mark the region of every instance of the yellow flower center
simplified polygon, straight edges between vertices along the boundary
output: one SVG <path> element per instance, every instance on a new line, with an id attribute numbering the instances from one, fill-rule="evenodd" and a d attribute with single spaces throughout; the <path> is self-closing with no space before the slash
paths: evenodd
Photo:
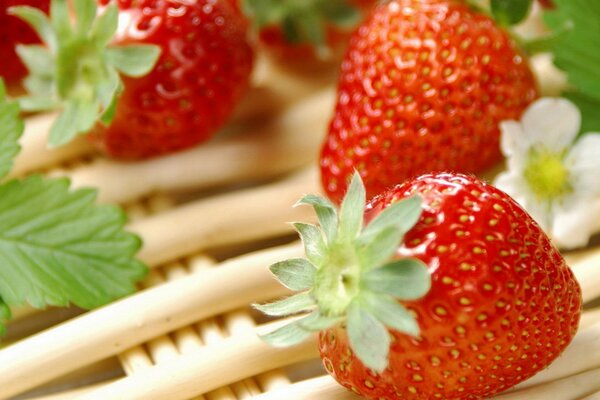
<path id="1" fill-rule="evenodd" d="M 572 188 L 569 182 L 569 172 L 564 163 L 565 151 L 558 153 L 551 152 L 544 148 L 538 148 L 536 149 L 531 149 L 529 153 L 529 158 L 524 171 L 524 177 L 535 195 L 541 200 L 551 200 L 562 196 L 572 191 Z"/>

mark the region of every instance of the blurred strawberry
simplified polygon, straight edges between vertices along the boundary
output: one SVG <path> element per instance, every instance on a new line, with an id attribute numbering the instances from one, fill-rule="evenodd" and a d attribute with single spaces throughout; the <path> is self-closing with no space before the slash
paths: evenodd
<path id="1" fill-rule="evenodd" d="M 7 13 L 8 8 L 19 5 L 26 5 L 40 9 L 47 13 L 49 8 L 49 0 L 0 0 L 0 61 L 0 75 L 7 83 L 12 84 L 16 83 L 27 74 L 27 70 L 15 52 L 15 47 L 17 44 L 38 43 L 39 39 L 37 35 L 26 23 Z"/>

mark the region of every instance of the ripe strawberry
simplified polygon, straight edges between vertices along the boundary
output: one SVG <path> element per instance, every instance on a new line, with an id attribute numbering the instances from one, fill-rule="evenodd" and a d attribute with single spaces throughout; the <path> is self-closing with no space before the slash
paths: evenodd
<path id="1" fill-rule="evenodd" d="M 282 301 L 256 307 L 272 315 L 312 311 L 308 316 L 266 336 L 266 340 L 276 345 L 288 345 L 309 336 L 311 331 L 319 331 L 320 353 L 327 371 L 344 386 L 369 399 L 459 400 L 488 398 L 515 385 L 548 366 L 570 342 L 577 330 L 582 304 L 580 288 L 562 256 L 533 219 L 506 194 L 474 177 L 460 174 L 439 173 L 424 175 L 397 186 L 374 198 L 364 207 L 365 192 L 356 174 L 341 208 L 339 220 L 331 203 L 314 195 L 301 201 L 315 206 L 323 229 L 296 224 L 305 244 L 308 260 L 292 260 L 273 265 L 272 271 L 286 286 L 303 292 Z M 363 216 L 366 227 L 360 231 Z"/>
<path id="2" fill-rule="evenodd" d="M 91 139 L 110 156 L 123 159 L 137 159 L 151 157 L 186 148 L 209 139 L 227 120 L 248 86 L 253 60 L 253 53 L 247 41 L 245 19 L 230 1 L 200 0 L 118 0 L 116 10 L 113 2 L 98 0 L 112 18 L 120 21 L 116 33 L 105 28 L 111 24 L 102 25 L 107 31 L 97 35 L 102 39 L 88 39 L 76 29 L 64 44 L 78 37 L 84 44 L 78 49 L 60 48 L 60 52 L 71 52 L 57 57 L 58 62 L 65 62 L 55 70 L 75 74 L 70 83 L 60 76 L 55 77 L 61 100 L 75 102 L 73 109 L 78 109 L 77 102 L 84 96 L 87 108 L 89 101 L 97 105 L 87 115 L 94 117 L 83 122 L 59 124 L 63 131 L 74 125 L 80 127 L 79 132 L 90 132 Z M 122 90 L 116 90 L 113 75 L 104 71 L 112 66 L 121 74 Z M 105 94 L 106 89 L 111 93 L 120 92 L 115 109 L 106 99 L 113 98 Z M 72 136 L 57 131 L 55 144 L 61 144 Z M 93 124 L 99 109 L 105 114 L 104 123 Z M 130 49 L 132 45 L 147 51 L 143 58 Z M 109 47 L 98 50 L 94 47 L 95 41 L 104 41 Z M 158 60 L 148 53 L 150 48 L 161 51 Z M 140 61 L 151 60 L 150 68 L 136 66 Z M 95 0 L 85 0 L 88 7 L 95 7 Z M 90 53 L 90 58 L 74 56 Z M 117 55 L 113 48 L 120 49 Z M 66 0 L 52 0 L 62 3 Z M 65 113 L 71 110 L 65 106 Z"/>
<path id="3" fill-rule="evenodd" d="M 2 61 L 0 64 L 0 75 L 7 83 L 16 83 L 25 76 L 27 72 L 25 67 L 15 52 L 15 47 L 18 44 L 33 43 L 38 43 L 39 39 L 35 32 L 22 21 L 15 17 L 7 14 L 7 8 L 18 5 L 28 5 L 42 10 L 47 14 L 49 7 L 49 0 L 2 0 L 0 3 L 0 58 Z"/>
<path id="4" fill-rule="evenodd" d="M 321 155 L 322 182 L 326 192 L 332 200 L 339 202 L 344 194 L 348 180 L 355 169 L 361 173 L 370 197 L 415 175 L 442 170 L 477 172 L 489 167 L 501 160 L 499 148 L 499 122 L 506 119 L 517 119 L 526 107 L 537 95 L 533 76 L 524 58 L 508 35 L 486 16 L 477 14 L 459 1 L 445 0 L 395 0 L 378 7 L 372 15 L 354 34 L 341 69 L 337 105 Z"/>
<path id="5" fill-rule="evenodd" d="M 552 1 L 553 0 L 538 0 L 538 1 L 542 6 L 544 8 L 549 9 L 553 9 L 555 6 Z"/>

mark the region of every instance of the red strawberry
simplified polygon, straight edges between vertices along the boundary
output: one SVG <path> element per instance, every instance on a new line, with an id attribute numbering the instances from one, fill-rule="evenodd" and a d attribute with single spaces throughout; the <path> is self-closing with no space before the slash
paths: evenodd
<path id="1" fill-rule="evenodd" d="M 537 96 L 534 79 L 526 61 L 508 35 L 486 16 L 477 14 L 461 2 L 442 0 L 395 0 L 378 7 L 371 17 L 358 29 L 352 39 L 342 67 L 338 91 L 338 102 L 321 155 L 322 182 L 327 194 L 336 202 L 340 201 L 346 189 L 347 182 L 355 169 L 361 173 L 370 197 L 415 175 L 438 170 L 477 172 L 489 167 L 501 160 L 498 122 L 507 119 L 517 119 L 529 103 Z"/>
<path id="2" fill-rule="evenodd" d="M 543 7 L 547 9 L 553 9 L 555 6 L 552 1 L 553 0 L 538 0 L 539 2 L 542 6 Z"/>
<path id="3" fill-rule="evenodd" d="M 34 43 L 40 42 L 35 32 L 22 21 L 15 17 L 7 14 L 7 8 L 18 5 L 28 5 L 42 10 L 47 13 L 49 8 L 49 0 L 2 0 L 0 3 L 0 58 L 2 61 L 0 64 L 0 77 L 4 78 L 8 83 L 16 83 L 25 76 L 27 72 L 25 67 L 14 51 L 17 44 Z"/>
<path id="4" fill-rule="evenodd" d="M 117 0 L 118 11 L 112 3 L 100 18 L 118 18 L 119 26 L 116 33 L 107 28 L 112 24 L 97 24 L 107 31 L 99 33 L 90 28 L 97 38 L 91 39 L 75 30 L 65 43 L 78 43 L 78 48 L 63 47 L 56 58 L 58 75 L 54 77 L 61 102 L 71 106 L 62 105 L 67 115 L 53 132 L 53 144 L 62 144 L 74 135 L 73 126 L 77 127 L 77 132 L 90 132 L 91 139 L 110 156 L 125 159 L 137 159 L 155 156 L 189 147 L 208 139 L 225 123 L 248 86 L 253 60 L 253 53 L 247 41 L 245 17 L 228 1 L 202 0 Z M 112 67 L 121 75 L 122 89 L 115 109 L 108 101 L 116 88 L 112 74 L 105 71 Z M 103 123 L 93 124 L 99 112 L 103 112 Z M 150 50 L 160 50 L 160 56 L 155 64 L 156 59 Z M 99 41 L 108 45 L 97 50 L 94 43 Z M 86 6 L 95 8 L 95 1 L 87 0 Z M 101 7 L 109 4 L 109 0 L 98 0 Z M 76 115 L 82 115 L 87 119 L 81 122 Z M 143 57 L 131 48 L 141 49 Z M 86 109 L 84 113 L 80 111 L 82 101 Z M 66 0 L 53 0 L 62 5 Z M 90 53 L 88 58 L 78 55 Z M 62 73 L 70 74 L 68 80 Z"/>
<path id="5" fill-rule="evenodd" d="M 308 316 L 266 336 L 266 340 L 276 345 L 288 345 L 309 336 L 311 331 L 319 331 L 320 353 L 327 371 L 344 386 L 369 399 L 460 400 L 488 398 L 515 385 L 547 367 L 571 341 L 577 329 L 582 303 L 579 285 L 559 252 L 533 219 L 506 194 L 474 177 L 460 174 L 439 173 L 420 176 L 374 198 L 364 207 L 365 193 L 357 174 L 351 184 L 338 218 L 331 203 L 314 195 L 301 202 L 314 205 L 323 229 L 297 224 L 305 245 L 308 260 L 292 260 L 273 265 L 272 271 L 286 286 L 303 292 L 284 300 L 258 308 L 272 315 L 312 311 Z M 363 206 L 366 227 L 360 231 Z"/>

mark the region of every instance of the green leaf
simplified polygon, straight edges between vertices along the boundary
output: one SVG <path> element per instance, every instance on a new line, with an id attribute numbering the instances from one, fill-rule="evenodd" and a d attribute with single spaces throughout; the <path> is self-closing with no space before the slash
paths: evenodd
<path id="1" fill-rule="evenodd" d="M 93 39 L 96 46 L 103 47 L 109 44 L 117 30 L 118 26 L 118 17 L 119 13 L 118 8 L 114 2 L 113 2 L 104 9 L 104 13 L 97 18 L 90 35 Z"/>
<path id="2" fill-rule="evenodd" d="M 358 254 L 361 262 L 361 266 L 364 271 L 379 267 L 392 258 L 397 251 L 402 241 L 404 235 L 402 231 L 396 227 L 390 226 L 381 231 L 379 234 L 375 235 L 369 243 L 362 244 L 357 249 Z"/>
<path id="3" fill-rule="evenodd" d="M 131 77 L 140 77 L 149 73 L 154 67 L 160 56 L 160 47 L 153 45 L 127 45 L 129 46 L 113 47 L 106 49 L 105 56 L 108 63 L 125 75 Z"/>
<path id="4" fill-rule="evenodd" d="M 383 372 L 387 366 L 390 343 L 390 336 L 384 325 L 376 318 L 371 314 L 362 308 L 359 303 L 355 301 L 350 306 L 348 310 L 347 324 L 347 328 L 350 345 L 357 357 L 362 361 L 364 365 L 373 370 L 379 372 Z"/>
<path id="5" fill-rule="evenodd" d="M 388 294 L 403 300 L 414 300 L 423 297 L 431 289 L 431 277 L 425 264 L 419 260 L 411 258 L 407 258 L 392 262 L 380 268 L 374 269 L 363 275 L 363 283 L 369 291 Z"/>
<path id="6" fill-rule="evenodd" d="M 544 19 L 551 30 L 551 34 L 555 34 L 557 38 L 551 42 L 550 47 L 553 53 L 555 65 L 566 73 L 569 81 L 575 92 L 592 100 L 600 100 L 600 78 L 596 66 L 600 64 L 600 55 L 598 51 L 600 44 L 600 2 L 585 0 L 555 0 L 555 9 L 544 11 Z"/>
<path id="7" fill-rule="evenodd" d="M 54 62 L 52 55 L 48 49 L 44 46 L 38 45 L 19 45 L 15 48 L 17 53 L 29 71 L 34 74 L 46 76 L 51 76 L 53 72 Z"/>
<path id="8" fill-rule="evenodd" d="M 295 205 L 311 205 L 315 209 L 320 225 L 326 236 L 328 244 L 332 244 L 335 239 L 338 227 L 337 214 L 335 206 L 327 199 L 323 197 L 315 195 L 307 195 L 298 201 Z"/>
<path id="9" fill-rule="evenodd" d="M 332 327 L 342 322 L 344 318 L 338 317 L 330 317 L 322 315 L 319 310 L 314 310 L 311 314 L 304 318 L 298 321 L 298 324 L 304 329 L 311 331 L 321 331 Z"/>
<path id="10" fill-rule="evenodd" d="M 419 326 L 415 318 L 400 304 L 390 296 L 377 294 L 367 292 L 360 295 L 360 301 L 362 306 L 382 323 L 388 327 L 415 337 L 419 335 L 420 331 Z"/>
<path id="11" fill-rule="evenodd" d="M 530 12 L 533 0 L 491 0 L 491 7 L 492 15 L 501 26 L 511 26 L 517 24 L 525 19 Z"/>
<path id="12" fill-rule="evenodd" d="M 363 222 L 364 210 L 366 202 L 366 196 L 365 189 L 360 176 L 357 172 L 355 172 L 341 206 L 338 237 L 342 241 L 350 241 L 355 239 L 358 235 L 362 227 Z"/>
<path id="13" fill-rule="evenodd" d="M 294 223 L 293 225 L 300 235 L 304 246 L 306 255 L 309 261 L 318 268 L 322 263 L 327 247 L 323 238 L 323 236 L 319 228 L 311 224 L 299 223 Z"/>
<path id="14" fill-rule="evenodd" d="M 66 103 L 65 108 L 51 127 L 49 141 L 50 145 L 56 147 L 66 144 L 79 134 L 85 133 L 91 129 L 95 120 L 98 115 L 98 106 L 92 103 L 80 101 L 70 101 Z"/>
<path id="15" fill-rule="evenodd" d="M 299 321 L 296 321 L 279 328 L 270 333 L 260 336 L 262 340 L 275 347 L 288 347 L 300 343 L 313 334 L 309 331 L 304 329 L 299 325 Z"/>
<path id="16" fill-rule="evenodd" d="M 373 236 L 378 234 L 389 227 L 397 227 L 403 234 L 409 231 L 418 221 L 422 213 L 422 199 L 418 196 L 414 196 L 409 198 L 398 201 L 386 208 L 372 220 L 362 232 L 359 239 L 360 242 L 371 241 Z"/>
<path id="17" fill-rule="evenodd" d="M 15 103 L 8 102 L 6 98 L 6 90 L 3 82 L 0 78 L 0 179 L 4 178 L 12 168 L 14 158 L 19 152 L 21 148 L 18 142 L 24 130 L 24 125 L 19 116 L 20 111 L 19 106 Z"/>
<path id="18" fill-rule="evenodd" d="M 48 17 L 44 12 L 37 8 L 28 6 L 15 6 L 8 9 L 8 14 L 16 16 L 30 25 L 42 40 L 53 52 L 58 48 L 58 40 Z"/>
<path id="19" fill-rule="evenodd" d="M 91 308 L 99 306 L 131 293 L 135 290 L 134 282 L 142 278 L 146 272 L 145 266 L 134 258 L 141 245 L 139 238 L 123 231 L 126 215 L 116 207 L 95 205 L 96 193 L 92 190 L 69 191 L 67 179 L 45 180 L 36 175 L 21 181 L 11 181 L 0 186 L 0 295 L 7 304 L 18 305 L 29 302 L 33 307 L 42 308 L 48 305 L 64 306 L 71 303 L 83 308 Z"/>
<path id="20" fill-rule="evenodd" d="M 313 286 L 315 277 L 316 269 L 308 260 L 299 258 L 295 259 L 290 259 L 271 265 L 270 270 L 283 285 L 292 290 L 298 291 L 310 289 Z"/>
<path id="21" fill-rule="evenodd" d="M 74 0 L 75 13 L 77 17 L 77 30 L 80 35 L 85 35 L 91 30 L 92 26 L 97 14 L 97 8 L 95 0 Z"/>
<path id="22" fill-rule="evenodd" d="M 284 316 L 306 311 L 314 307 L 316 304 L 314 300 L 309 293 L 305 292 L 294 295 L 275 302 L 264 304 L 255 304 L 254 307 L 265 314 L 272 316 Z"/>

